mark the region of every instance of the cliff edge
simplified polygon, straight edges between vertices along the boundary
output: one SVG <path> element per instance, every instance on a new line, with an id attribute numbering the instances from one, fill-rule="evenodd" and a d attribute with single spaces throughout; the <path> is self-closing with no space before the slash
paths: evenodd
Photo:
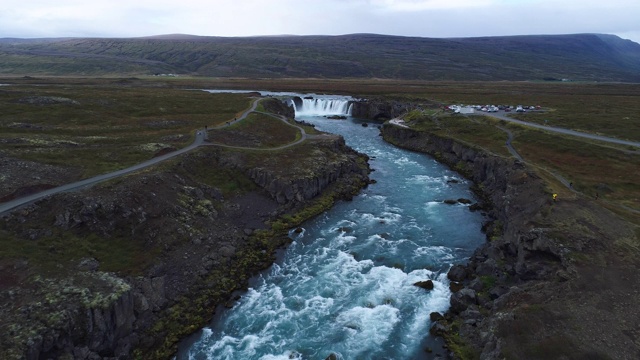
<path id="1" fill-rule="evenodd" d="M 273 153 L 229 150 L 215 147 L 204 147 L 158 166 L 87 189 L 46 198 L 2 217 L 0 232 L 3 255 L 0 268 L 0 359 L 127 359 L 132 358 L 167 359 L 174 353 L 180 340 L 207 324 L 218 305 L 231 304 L 234 291 L 246 289 L 248 278 L 272 264 L 276 250 L 289 242 L 287 230 L 331 206 L 340 199 L 349 199 L 368 183 L 367 157 L 348 148 L 341 137 L 328 135 L 308 140 L 297 146 Z"/>
<path id="2" fill-rule="evenodd" d="M 636 238 L 633 227 L 622 218 L 599 205 L 596 201 L 579 196 L 553 201 L 551 189 L 530 167 L 514 159 L 501 157 L 455 140 L 386 123 L 380 130 L 385 140 L 400 147 L 429 154 L 474 182 L 476 191 L 483 200 L 481 207 L 493 221 L 486 224 L 487 242 L 474 253 L 467 263 L 454 266 L 448 273 L 452 290 L 451 305 L 447 314 L 431 314 L 432 325 L 431 334 L 445 338 L 449 357 L 465 359 L 622 358 L 637 358 L 640 353 L 640 312 L 624 304 L 632 304 L 630 297 L 640 295 L 640 281 L 635 274 L 639 267 L 637 258 L 627 244 Z"/>

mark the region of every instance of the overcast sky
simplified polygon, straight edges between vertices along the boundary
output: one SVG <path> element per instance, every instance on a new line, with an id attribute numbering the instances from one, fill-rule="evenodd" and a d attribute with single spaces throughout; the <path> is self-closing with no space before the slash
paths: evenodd
<path id="1" fill-rule="evenodd" d="M 3 0 L 0 6 L 0 37 L 133 37 L 180 33 L 207 36 L 240 36 L 292 34 L 297 35 L 334 35 L 356 33 L 370 33 L 426 37 L 461 37 L 538 34 L 606 33 L 640 43 L 640 0 L 227 0 L 19 0 L 13 1 Z"/>

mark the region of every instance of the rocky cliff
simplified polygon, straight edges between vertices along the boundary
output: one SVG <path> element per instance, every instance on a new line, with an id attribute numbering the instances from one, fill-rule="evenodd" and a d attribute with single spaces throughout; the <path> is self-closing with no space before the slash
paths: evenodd
<path id="1" fill-rule="evenodd" d="M 446 338 L 449 356 L 456 358 L 500 359 L 509 356 L 516 358 L 539 358 L 531 354 L 545 353 L 552 358 L 570 348 L 581 356 L 612 354 L 626 356 L 615 346 L 594 349 L 583 340 L 587 335 L 581 330 L 589 326 L 588 320 L 581 316 L 569 316 L 566 309 L 582 303 L 585 280 L 583 274 L 592 272 L 591 264 L 584 264 L 575 259 L 608 251 L 619 238 L 633 236 L 633 232 L 626 223 L 609 211 L 598 207 L 588 200 L 580 199 L 554 203 L 548 186 L 536 173 L 517 160 L 494 156 L 454 140 L 387 124 L 381 130 L 385 140 L 401 147 L 429 154 L 472 180 L 476 191 L 483 200 L 482 206 L 492 220 L 484 229 L 487 233 L 487 242 L 474 253 L 467 263 L 454 266 L 448 274 L 452 292 L 450 311 L 444 315 L 432 313 L 433 326 L 430 333 Z M 552 336 L 558 336 L 563 341 L 553 346 L 544 342 Z M 615 329 L 619 335 L 623 337 L 624 329 Z M 550 319 L 541 322 L 536 316 Z"/>
<path id="2" fill-rule="evenodd" d="M 390 100 L 386 98 L 371 97 L 365 100 L 354 101 L 352 104 L 352 117 L 374 120 L 387 120 L 395 118 L 411 110 L 416 109 L 436 108 L 441 107 L 441 104 L 427 101 L 426 100 L 414 101 L 407 101 L 406 99 L 394 100 Z"/>
<path id="3" fill-rule="evenodd" d="M 25 258 L 0 262 L 4 292 L 0 292 L 0 334 L 0 358 L 46 359 L 51 358 L 96 359 L 133 358 L 166 359 L 174 352 L 178 341 L 206 324 L 217 306 L 232 300 L 232 293 L 245 287 L 250 276 L 270 265 L 277 249 L 289 242 L 286 233 L 270 226 L 285 214 L 289 227 L 314 215 L 341 198 L 349 198 L 369 182 L 367 158 L 345 146 L 342 138 L 324 136 L 278 154 L 286 159 L 295 158 L 295 162 L 285 164 L 276 157 L 212 148 L 202 149 L 187 155 L 171 164 L 81 191 L 47 198 L 4 217 L 1 230 L 6 243 L 19 248 L 25 246 L 33 253 Z"/>
<path id="4" fill-rule="evenodd" d="M 262 106 L 264 107 L 265 111 L 270 113 L 282 115 L 290 119 L 295 118 L 295 110 L 293 106 L 285 104 L 286 103 L 274 98 L 266 98 L 261 101 Z"/>
<path id="5" fill-rule="evenodd" d="M 361 165 L 354 161 L 330 161 L 330 157 L 326 157 L 323 163 L 313 164 L 308 164 L 313 167 L 303 174 L 284 183 L 276 164 L 277 161 L 271 164 L 267 162 L 266 166 L 254 167 L 248 171 L 249 177 L 259 186 L 264 189 L 280 204 L 286 204 L 299 203 L 317 196 L 330 185 L 338 183 L 349 182 L 348 187 L 352 187 L 356 186 L 350 178 L 349 174 L 357 174 L 362 172 Z M 351 154 L 355 155 L 351 149 L 346 146 L 342 137 L 336 137 L 331 142 L 331 147 L 334 153 Z M 359 177 L 356 181 L 362 181 Z"/>

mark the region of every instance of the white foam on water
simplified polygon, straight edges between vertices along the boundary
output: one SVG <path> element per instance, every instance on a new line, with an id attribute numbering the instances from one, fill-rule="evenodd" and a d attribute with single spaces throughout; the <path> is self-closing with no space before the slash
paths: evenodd
<path id="1" fill-rule="evenodd" d="M 381 305 L 372 308 L 364 307 L 355 307 L 340 313 L 335 321 L 349 336 L 345 338 L 344 345 L 350 354 L 350 358 L 358 358 L 361 353 L 378 349 L 387 339 L 400 319 L 398 309 L 389 305 Z"/>
<path id="2" fill-rule="evenodd" d="M 256 355 L 256 349 L 268 339 L 263 339 L 255 335 L 247 335 L 241 338 L 237 338 L 229 336 L 224 336 L 218 341 L 214 343 L 208 348 L 207 355 L 207 359 L 212 360 L 223 359 L 227 360 L 242 358 L 250 358 Z"/>
<path id="3" fill-rule="evenodd" d="M 452 249 L 444 246 L 424 246 L 418 247 L 413 251 L 413 257 L 423 257 L 427 256 L 440 259 L 446 261 L 450 261 L 455 259 Z"/>
<path id="4" fill-rule="evenodd" d="M 405 252 L 409 249 L 417 248 L 415 247 L 419 246 L 412 240 L 404 238 L 400 239 L 388 239 L 380 238 L 377 244 L 380 249 L 379 251 L 382 253 L 386 253 L 395 255 L 401 252 Z"/>
<path id="5" fill-rule="evenodd" d="M 327 282 L 336 286 L 343 286 L 347 284 L 358 283 L 362 280 L 362 273 L 369 270 L 374 265 L 372 260 L 357 261 L 352 255 L 342 251 L 339 251 L 333 259 L 329 259 L 323 267 L 318 271 L 318 275 L 326 276 Z"/>
<path id="6" fill-rule="evenodd" d="M 369 248 L 376 245 L 383 239 L 380 235 L 376 234 L 375 234 L 367 237 L 366 237 L 364 241 L 361 241 L 356 244 L 353 245 L 352 250 L 361 251 L 364 249 L 371 249 Z"/>
<path id="7" fill-rule="evenodd" d="M 327 298 L 320 296 L 315 296 L 310 299 L 305 300 L 305 307 L 301 311 L 309 314 L 314 318 L 318 318 L 324 316 L 329 315 L 334 304 L 334 298 Z"/>
<path id="8" fill-rule="evenodd" d="M 453 216 L 452 210 L 455 206 L 444 203 L 440 201 L 428 201 L 423 208 L 424 215 L 427 215 L 428 220 L 431 226 L 440 227 L 442 226 L 442 223 L 455 224 L 455 219 L 451 217 Z"/>
<path id="9" fill-rule="evenodd" d="M 402 215 L 400 214 L 387 211 L 383 212 L 383 214 L 382 212 L 378 218 L 382 221 L 384 221 L 387 223 L 397 223 L 401 221 L 402 217 Z"/>
<path id="10" fill-rule="evenodd" d="M 441 186 L 446 184 L 446 179 L 442 177 L 437 177 L 426 175 L 413 175 L 406 181 L 413 183 L 423 185 L 437 185 Z"/>
<path id="11" fill-rule="evenodd" d="M 349 235 L 348 234 L 348 233 L 343 231 L 337 234 L 331 244 L 335 244 L 334 247 L 339 248 L 343 247 L 350 244 L 357 239 L 357 237 Z"/>
<path id="12" fill-rule="evenodd" d="M 395 160 L 395 164 L 399 165 L 401 167 L 405 167 L 411 165 L 415 166 L 419 164 L 415 161 L 408 158 L 410 157 L 402 156 L 396 159 Z"/>
<path id="13" fill-rule="evenodd" d="M 277 355 L 270 354 L 260 357 L 260 360 L 292 360 L 290 359 L 297 360 L 301 360 L 303 359 L 302 354 L 298 353 L 294 351 L 288 351 L 283 354 Z"/>
<path id="14" fill-rule="evenodd" d="M 326 229 L 321 230 L 322 235 L 325 236 L 329 236 L 327 237 L 334 236 L 336 233 L 341 232 L 347 232 L 343 230 L 346 229 L 355 230 L 357 223 L 348 219 L 343 219 L 338 222 L 333 226 Z"/>
<path id="15" fill-rule="evenodd" d="M 404 209 L 400 207 L 396 207 L 385 204 L 385 208 L 384 206 L 385 211 L 396 213 L 403 213 L 404 211 Z"/>
<path id="16" fill-rule="evenodd" d="M 306 231 L 306 229 L 301 227 L 300 229 L 302 230 L 301 232 L 297 233 L 295 232 L 299 230 L 297 228 L 293 229 L 290 229 L 288 233 L 289 237 L 293 239 L 299 239 L 303 238 Z"/>
<path id="17" fill-rule="evenodd" d="M 419 224 L 417 220 L 413 219 L 412 220 L 403 222 L 400 227 L 401 230 L 406 231 L 416 231 L 420 233 L 422 238 L 425 239 L 432 237 L 432 234 L 428 233 L 432 230 L 428 223 L 426 223 L 422 225 Z"/>
<path id="18" fill-rule="evenodd" d="M 399 269 L 382 266 L 376 266 L 366 275 L 366 279 L 359 287 L 360 291 L 364 294 L 362 300 L 365 301 L 365 305 L 372 305 L 376 306 L 388 304 L 398 307 L 402 301 L 401 296 L 407 275 Z"/>
<path id="19" fill-rule="evenodd" d="M 378 215 L 370 213 L 362 213 L 358 216 L 360 216 L 360 221 L 362 226 L 369 226 L 375 223 L 380 224 L 389 224 L 398 223 L 402 219 L 402 215 L 397 213 L 389 212 L 383 212 Z"/>
<path id="20" fill-rule="evenodd" d="M 383 203 L 387 200 L 387 196 L 379 195 L 371 195 L 368 197 L 379 203 Z"/>

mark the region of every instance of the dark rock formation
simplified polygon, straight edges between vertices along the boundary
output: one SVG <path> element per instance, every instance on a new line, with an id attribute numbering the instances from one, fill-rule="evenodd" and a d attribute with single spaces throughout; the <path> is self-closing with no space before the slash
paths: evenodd
<path id="1" fill-rule="evenodd" d="M 428 280 L 424 281 L 420 281 L 413 284 L 415 286 L 422 288 L 426 290 L 433 290 L 434 286 L 434 284 L 432 280 Z"/>
<path id="2" fill-rule="evenodd" d="M 481 350 L 487 343 L 494 347 L 489 352 L 496 354 L 495 348 L 497 343 L 494 335 L 480 339 L 478 325 L 484 324 L 483 334 L 492 334 L 490 316 L 486 319 L 477 312 L 478 305 L 488 309 L 496 308 L 499 300 L 511 293 L 518 291 L 515 282 L 539 279 L 549 279 L 560 269 L 571 269 L 566 257 L 566 251 L 558 245 L 542 230 L 532 226 L 531 221 L 545 208 L 550 206 L 543 182 L 538 176 L 516 160 L 496 157 L 449 139 L 387 124 L 381 129 L 384 139 L 401 147 L 430 154 L 440 161 L 450 166 L 475 183 L 478 194 L 483 200 L 473 209 L 488 209 L 488 215 L 492 220 L 486 227 L 487 237 L 491 240 L 475 252 L 467 265 L 455 265 L 447 274 L 457 291 L 452 295 L 450 313 L 461 318 L 465 326 L 460 333 Z M 439 320 L 434 325 L 430 333 L 437 335 L 446 334 L 449 328 Z M 478 296 L 477 290 L 482 290 L 483 296 Z"/>
<path id="3" fill-rule="evenodd" d="M 45 199 L 4 217 L 3 234 L 15 236 L 17 241 L 36 241 L 43 237 L 79 238 L 91 236 L 116 251 L 118 246 L 131 246 L 122 256 L 126 262 L 132 255 L 137 261 L 116 273 L 105 272 L 105 266 L 122 266 L 118 264 L 108 264 L 99 256 L 81 258 L 73 263 L 69 273 L 61 270 L 57 278 L 45 279 L 31 286 L 36 290 L 18 288 L 0 293 L 0 314 L 5 322 L 11 323 L 12 332 L 0 335 L 0 357 L 33 359 L 64 358 L 100 359 L 134 358 L 134 352 L 147 358 L 168 358 L 175 350 L 176 341 L 205 325 L 217 305 L 231 303 L 233 291 L 245 288 L 249 276 L 270 265 L 274 259 L 276 249 L 289 241 L 285 234 L 273 233 L 268 240 L 259 238 L 271 229 L 264 224 L 276 220 L 284 213 L 294 215 L 306 206 L 309 200 L 324 197 L 321 205 L 327 207 L 339 199 L 350 197 L 368 183 L 367 157 L 347 147 L 341 137 L 326 136 L 315 141 L 313 149 L 321 159 L 301 160 L 312 162 L 281 168 L 276 158 L 254 163 L 243 154 L 210 149 L 186 155 L 172 168 L 128 176 L 121 181 Z M 234 175 L 227 181 L 237 181 L 247 189 L 239 193 L 226 194 L 200 180 L 208 167 Z M 29 264 L 0 268 L 1 272 L 28 272 Z M 52 246 L 49 250 L 52 255 L 66 250 Z M 272 111 L 281 104 L 278 100 L 268 103 Z M 13 311 L 13 303 L 23 304 L 20 311 Z M 51 219 L 51 223 L 41 224 L 39 219 Z"/>
<path id="4" fill-rule="evenodd" d="M 320 192 L 331 184 L 340 181 L 368 181 L 368 170 L 363 170 L 357 161 L 359 157 L 366 156 L 358 153 L 347 147 L 342 137 L 334 137 L 327 146 L 332 151 L 337 151 L 344 155 L 335 161 L 330 161 L 328 156 L 323 158 L 322 171 L 313 171 L 304 176 L 299 176 L 289 179 L 284 179 L 278 172 L 277 167 L 273 166 L 265 167 L 256 167 L 248 170 L 248 176 L 259 186 L 264 189 L 280 204 L 295 202 L 302 202 L 317 196 Z M 359 174 L 355 179 L 346 175 L 352 175 Z"/>
<path id="5" fill-rule="evenodd" d="M 430 313 L 430 321 L 434 322 L 445 319 L 443 318 L 445 317 L 441 314 L 437 312 L 434 312 Z"/>
<path id="6" fill-rule="evenodd" d="M 292 105 L 289 105 L 277 99 L 273 98 L 266 98 L 261 101 L 262 106 L 264 107 L 265 111 L 270 113 L 282 115 L 286 117 L 291 119 L 295 118 L 295 111 Z"/>
<path id="7" fill-rule="evenodd" d="M 462 265 L 454 265 L 449 271 L 447 275 L 448 279 L 455 282 L 460 282 L 466 279 L 467 275 L 467 271 L 465 267 Z"/>
<path id="8" fill-rule="evenodd" d="M 371 98 L 364 100 L 354 101 L 352 104 L 352 116 L 357 118 L 368 119 L 378 121 L 383 121 L 395 118 L 412 110 L 418 108 L 429 108 L 440 107 L 440 104 L 425 101 L 415 102 L 408 102 L 405 100 L 391 100 L 379 98 Z"/>
<path id="9" fill-rule="evenodd" d="M 451 302 L 450 313 L 458 314 L 466 310 L 469 306 L 477 304 L 477 298 L 476 293 L 473 289 L 465 288 L 453 294 L 452 294 L 450 302 Z"/>

